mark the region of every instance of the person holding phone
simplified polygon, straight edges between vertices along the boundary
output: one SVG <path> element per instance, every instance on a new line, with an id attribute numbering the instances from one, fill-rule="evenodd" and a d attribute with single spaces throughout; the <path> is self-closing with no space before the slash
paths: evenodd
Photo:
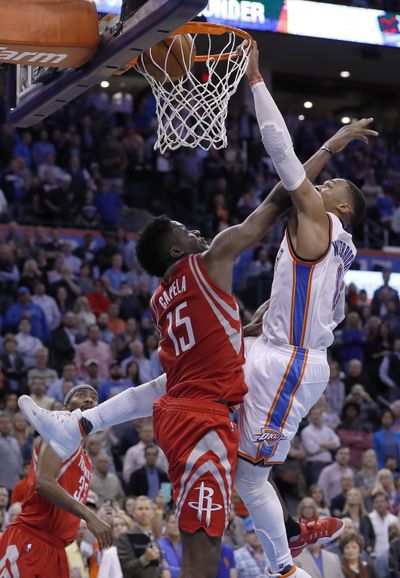
<path id="1" fill-rule="evenodd" d="M 119 537 L 117 544 L 117 550 L 123 574 L 123 578 L 171 578 L 171 574 L 169 570 L 163 568 L 163 559 L 161 550 L 154 538 L 152 530 L 152 524 L 155 513 L 152 501 L 146 496 L 143 495 L 136 498 L 134 510 L 134 518 L 135 524 L 133 528 Z"/>

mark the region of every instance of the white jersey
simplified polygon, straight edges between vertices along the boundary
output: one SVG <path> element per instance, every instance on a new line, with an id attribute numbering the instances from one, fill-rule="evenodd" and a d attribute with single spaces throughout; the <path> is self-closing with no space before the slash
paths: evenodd
<path id="1" fill-rule="evenodd" d="M 308 349 L 326 350 L 333 343 L 333 332 L 337 325 L 344 317 L 344 292 L 341 288 L 344 275 L 355 258 L 356 250 L 350 234 L 345 231 L 340 221 L 335 215 L 328 213 L 330 220 L 330 246 L 326 254 L 317 261 L 303 261 L 296 256 L 287 231 L 281 245 L 276 260 L 269 308 L 264 317 L 263 324 L 263 332 L 274 345 L 290 345 Z"/>

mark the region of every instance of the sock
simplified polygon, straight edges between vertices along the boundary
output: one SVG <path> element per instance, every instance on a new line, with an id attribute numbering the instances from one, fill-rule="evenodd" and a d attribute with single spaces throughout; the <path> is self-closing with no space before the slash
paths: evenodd
<path id="1" fill-rule="evenodd" d="M 299 523 L 294 520 L 290 515 L 285 522 L 286 534 L 289 541 L 291 538 L 296 537 L 300 535 L 301 531 Z"/>
<path id="2" fill-rule="evenodd" d="M 92 426 L 89 433 L 95 433 L 109 427 L 123 423 L 138 418 L 152 416 L 154 402 L 166 392 L 166 377 L 164 373 L 163 375 L 147 383 L 137 387 L 132 387 L 122 392 L 96 407 L 82 412 L 82 417 L 80 421 L 81 428 L 86 432 Z"/>
<path id="3" fill-rule="evenodd" d="M 278 497 L 273 487 L 268 480 L 269 468 L 254 466 L 239 458 L 235 479 L 235 486 L 250 513 L 254 526 L 255 531 L 262 545 L 272 573 L 278 573 L 293 565 L 286 534 L 282 508 Z"/>

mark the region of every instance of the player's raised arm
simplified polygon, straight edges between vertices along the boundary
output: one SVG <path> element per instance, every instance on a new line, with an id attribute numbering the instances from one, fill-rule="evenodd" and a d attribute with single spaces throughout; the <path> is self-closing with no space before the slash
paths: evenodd
<path id="1" fill-rule="evenodd" d="M 294 152 L 292 141 L 284 120 L 272 97 L 267 89 L 259 71 L 258 62 L 259 55 L 257 47 L 254 42 L 246 74 L 252 88 L 257 118 L 264 146 L 269 154 L 285 188 L 289 193 L 303 229 L 307 229 L 307 235 L 304 243 L 301 243 L 304 258 L 311 259 L 318 258 L 327 248 L 329 241 L 329 223 L 321 196 L 308 177 L 304 168 Z M 377 136 L 376 132 L 368 128 L 373 119 L 364 119 L 358 123 L 353 131 L 353 138 L 368 142 L 368 136 Z M 329 149 L 325 151 L 329 155 Z"/>
<path id="2" fill-rule="evenodd" d="M 36 489 L 39 494 L 51 503 L 60 508 L 86 521 L 89 529 L 96 537 L 99 542 L 100 548 L 108 547 L 112 545 L 112 531 L 110 527 L 96 516 L 94 512 L 66 492 L 57 481 L 61 468 L 63 462 L 50 446 L 42 442 L 37 464 L 36 477 Z"/>

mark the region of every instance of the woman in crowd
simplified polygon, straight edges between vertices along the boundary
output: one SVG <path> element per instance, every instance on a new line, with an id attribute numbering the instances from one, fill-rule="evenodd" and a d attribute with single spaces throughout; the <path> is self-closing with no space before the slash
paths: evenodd
<path id="1" fill-rule="evenodd" d="M 128 531 L 133 527 L 133 523 L 129 516 L 120 512 L 119 514 L 113 517 L 111 525 L 113 533 L 113 546 L 103 551 L 98 573 L 97 578 L 123 578 L 123 575 L 117 552 L 116 544 L 120 535 Z"/>
<path id="2" fill-rule="evenodd" d="M 377 578 L 375 570 L 370 564 L 362 562 L 361 555 L 363 548 L 363 541 L 360 535 L 355 532 L 344 532 L 339 540 L 339 547 L 343 557 L 342 564 L 342 568 L 345 578 Z"/>
<path id="3" fill-rule="evenodd" d="M 346 501 L 342 516 L 343 518 L 347 517 L 352 519 L 355 530 L 363 537 L 366 552 L 367 551 L 369 553 L 373 551 L 375 543 L 375 534 L 369 517 L 365 508 L 363 496 L 361 490 L 358 488 L 354 488 L 347 491 Z"/>
<path id="4" fill-rule="evenodd" d="M 397 495 L 394 481 L 394 477 L 392 471 L 386 468 L 382 468 L 382 469 L 378 471 L 377 478 L 376 482 L 372 490 L 372 495 L 378 492 L 384 492 L 387 498 L 389 509 L 392 513 L 396 513 L 396 499 Z"/>
<path id="5" fill-rule="evenodd" d="M 313 500 L 316 505 L 317 509 L 317 513 L 319 517 L 328 517 L 331 515 L 329 509 L 326 504 L 323 490 L 318 484 L 314 484 L 310 486 L 308 494 Z"/>
<path id="6" fill-rule="evenodd" d="M 317 519 L 318 515 L 317 505 L 311 497 L 305 497 L 299 502 L 298 509 L 298 517 L 303 521 L 307 521 L 313 519 Z"/>
<path id="7" fill-rule="evenodd" d="M 75 302 L 73 310 L 77 317 L 78 321 L 78 332 L 83 335 L 87 334 L 88 327 L 96 323 L 96 317 L 93 313 L 86 297 L 78 297 Z"/>

